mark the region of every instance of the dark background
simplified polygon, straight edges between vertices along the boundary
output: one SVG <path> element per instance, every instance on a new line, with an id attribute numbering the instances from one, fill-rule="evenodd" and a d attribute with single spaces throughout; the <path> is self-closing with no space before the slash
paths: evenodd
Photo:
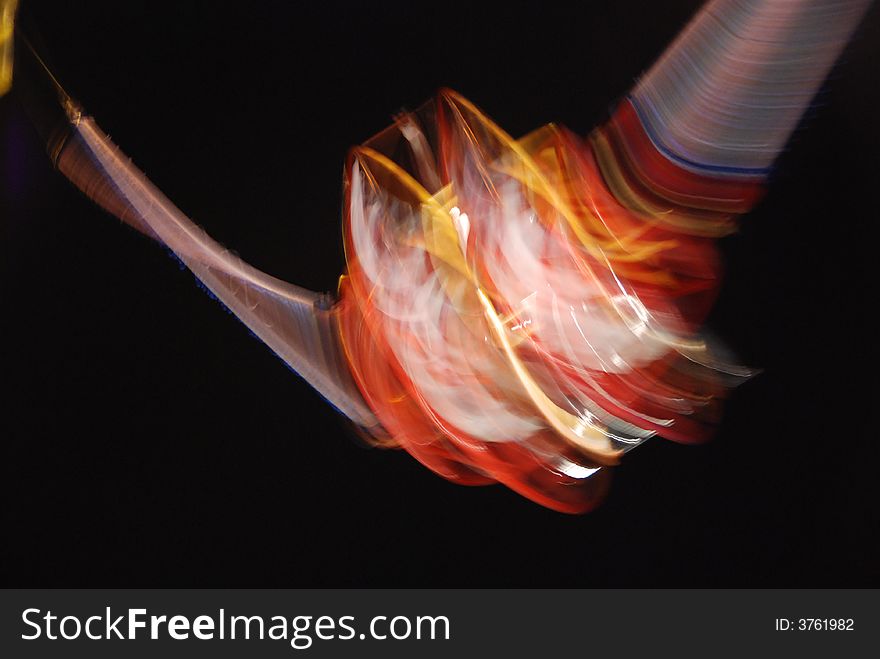
<path id="1" fill-rule="evenodd" d="M 728 274 L 709 326 L 763 374 L 732 393 L 719 434 L 705 446 L 687 447 L 656 439 L 628 455 L 602 508 L 578 518 L 547 511 L 500 487 L 464 488 L 445 482 L 401 452 L 362 448 L 336 413 L 195 284 L 161 248 L 102 212 L 52 170 L 38 139 L 12 97 L 0 99 L 0 278 L 2 397 L 0 575 L 5 586 L 601 586 L 880 586 L 880 489 L 874 390 L 878 163 L 878 12 L 875 8 L 779 164 L 769 194 L 722 245 Z M 215 237 L 262 270 L 313 289 L 333 290 L 343 266 L 340 235 L 341 171 L 347 148 L 385 127 L 398 108 L 417 106 L 443 84 L 460 90 L 515 136 L 553 120 L 585 134 L 676 34 L 700 3 L 623 0 L 575 3 L 329 2 L 24 2 L 62 82 L 164 192 Z"/>

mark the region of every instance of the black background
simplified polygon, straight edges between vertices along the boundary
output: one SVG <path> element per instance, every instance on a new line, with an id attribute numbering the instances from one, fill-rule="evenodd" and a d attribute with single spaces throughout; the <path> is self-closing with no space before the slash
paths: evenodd
<path id="1" fill-rule="evenodd" d="M 709 326 L 763 374 L 734 392 L 715 441 L 691 448 L 656 439 L 628 455 L 602 508 L 577 518 L 544 510 L 500 487 L 464 488 L 440 480 L 402 452 L 363 449 L 334 411 L 212 300 L 157 246 L 99 210 L 52 169 L 33 131 L 11 97 L 0 100 L 0 284 L 2 380 L 2 584 L 23 586 L 489 586 L 863 586 L 880 584 L 878 452 L 874 389 L 878 162 L 878 14 L 875 8 L 780 161 L 766 199 L 722 245 L 728 274 Z M 467 3 L 441 2 L 44 2 L 24 0 L 62 82 L 164 192 L 215 237 L 264 271 L 314 289 L 333 290 L 343 263 L 340 235 L 341 171 L 346 150 L 389 124 L 392 112 L 421 103 L 443 84 L 463 92 L 515 136 L 553 120 L 585 134 L 632 84 L 699 6 L 698 2 Z"/>

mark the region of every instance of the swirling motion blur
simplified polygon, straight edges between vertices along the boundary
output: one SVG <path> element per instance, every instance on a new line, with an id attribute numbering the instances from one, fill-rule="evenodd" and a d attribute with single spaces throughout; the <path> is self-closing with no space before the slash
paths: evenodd
<path id="1" fill-rule="evenodd" d="M 714 241 L 735 228 L 735 219 L 759 201 L 768 171 L 867 8 L 867 0 L 716 0 L 709 2 L 602 125 L 585 138 L 553 124 L 515 140 L 460 94 L 443 89 L 434 101 L 396 117 L 393 125 L 351 152 L 346 166 L 344 236 L 347 266 L 336 300 L 295 287 L 250 267 L 207 236 L 150 183 L 63 90 L 55 88 L 65 112 L 66 132 L 45 130 L 56 167 L 106 210 L 171 248 L 223 303 L 378 445 L 402 447 L 437 474 L 463 484 L 501 483 L 548 508 L 573 513 L 590 510 L 606 491 L 609 470 L 625 452 L 656 434 L 681 443 L 705 440 L 718 420 L 719 402 L 729 388 L 750 374 L 698 331 L 713 303 L 720 272 Z M 32 52 L 31 72 L 44 68 Z"/>
<path id="2" fill-rule="evenodd" d="M 600 160 L 620 177 L 621 166 L 604 133 L 596 135 L 598 150 L 564 129 L 548 126 L 518 141 L 512 139 L 460 95 L 443 90 L 434 104 L 398 118 L 395 125 L 352 153 L 347 172 L 346 249 L 349 275 L 341 283 L 342 340 L 360 390 L 390 436 L 425 464 L 448 478 L 468 483 L 499 481 L 545 505 L 576 511 L 592 503 L 604 479 L 593 474 L 598 466 L 616 464 L 622 452 L 659 432 L 682 442 L 704 438 L 724 386 L 718 373 L 747 374 L 722 362 L 692 333 L 708 309 L 718 270 L 711 240 L 685 231 L 686 212 L 647 214 L 625 206 L 608 190 Z"/>

